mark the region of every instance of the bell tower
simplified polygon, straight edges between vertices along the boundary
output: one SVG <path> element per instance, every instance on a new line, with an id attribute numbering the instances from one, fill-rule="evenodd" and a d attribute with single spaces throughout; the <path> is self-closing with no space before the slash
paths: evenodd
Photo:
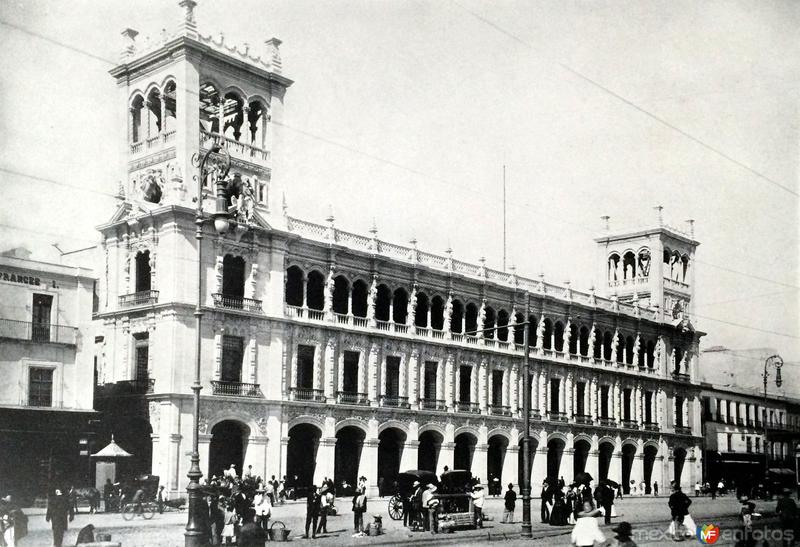
<path id="1" fill-rule="evenodd" d="M 263 217 L 270 217 L 272 226 L 281 224 L 280 192 L 276 189 L 275 154 L 280 152 L 284 95 L 292 82 L 282 74 L 279 39 L 272 37 L 255 47 L 248 44 L 229 44 L 223 35 L 205 35 L 197 29 L 195 0 L 180 0 L 181 18 L 173 32 L 164 31 L 160 37 L 141 39 L 137 31 L 129 28 L 122 32 L 124 42 L 119 65 L 109 72 L 116 79 L 124 112 L 127 137 L 123 142 L 126 161 L 121 174 L 121 197 L 146 209 L 161 205 L 180 205 L 191 207 L 199 174 L 198 159 L 214 142 L 224 146 L 231 157 L 231 173 L 240 175 L 244 187 L 252 192 L 255 211 Z M 211 198 L 213 191 L 209 181 L 203 181 Z"/>
<path id="2" fill-rule="evenodd" d="M 695 251 L 699 244 L 694 238 L 694 220 L 687 220 L 685 229 L 681 230 L 664 224 L 661 205 L 655 209 L 655 219 L 651 226 L 638 229 L 619 231 L 611 230 L 609 216 L 603 216 L 605 234 L 595 239 L 598 245 L 598 275 L 600 292 L 607 297 L 616 297 L 622 302 L 657 311 L 661 320 L 670 323 L 676 323 L 688 319 L 693 313 Z"/>

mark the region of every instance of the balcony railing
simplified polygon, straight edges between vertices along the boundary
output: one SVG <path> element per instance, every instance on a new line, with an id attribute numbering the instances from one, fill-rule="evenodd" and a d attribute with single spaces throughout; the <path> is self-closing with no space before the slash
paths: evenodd
<path id="1" fill-rule="evenodd" d="M 616 427 L 616 422 L 614 418 L 605 417 L 601 417 L 597 420 L 599 420 L 599 424 L 602 426 L 609 427 Z"/>
<path id="2" fill-rule="evenodd" d="M 644 429 L 647 431 L 651 431 L 656 432 L 660 430 L 660 426 L 658 423 L 652 422 L 645 422 L 644 425 Z"/>
<path id="3" fill-rule="evenodd" d="M 687 426 L 680 426 L 676 425 L 675 428 L 675 434 L 691 435 L 691 428 Z"/>
<path id="4" fill-rule="evenodd" d="M 212 296 L 215 307 L 219 308 L 237 310 L 241 310 L 260 313 L 262 312 L 262 301 L 259 300 L 222 294 L 220 293 L 214 293 Z"/>
<path id="5" fill-rule="evenodd" d="M 428 410 L 446 410 L 446 401 L 437 399 L 422 398 L 420 401 L 420 408 Z"/>
<path id="6" fill-rule="evenodd" d="M 263 162 L 268 161 L 270 156 L 269 152 L 253 145 L 235 140 L 216 133 L 200 130 L 200 146 L 207 149 L 215 142 L 225 146 L 232 157 L 249 161 Z"/>
<path id="7" fill-rule="evenodd" d="M 736 422 L 738 426 L 744 426 L 744 420 L 741 418 L 736 418 Z"/>
<path id="8" fill-rule="evenodd" d="M 672 375 L 673 377 L 676 381 L 689 382 L 691 379 L 689 374 L 681 373 L 677 372 L 673 372 Z"/>
<path id="9" fill-rule="evenodd" d="M 13 320 L 9 319 L 0 319 L 0 338 L 12 339 L 43 343 L 51 343 L 71 345 L 75 345 L 77 341 L 77 328 L 68 326 L 47 324 Z"/>
<path id="10" fill-rule="evenodd" d="M 489 413 L 493 415 L 508 416 L 512 416 L 511 407 L 506 405 L 493 405 L 495 404 L 489 406 Z"/>
<path id="11" fill-rule="evenodd" d="M 639 429 L 638 423 L 634 420 L 622 420 L 621 423 L 621 427 L 627 429 Z"/>
<path id="12" fill-rule="evenodd" d="M 408 397 L 395 396 L 391 396 L 383 395 L 380 399 L 380 403 L 382 407 L 405 408 L 409 408 Z"/>
<path id="13" fill-rule="evenodd" d="M 326 398 L 323 390 L 306 388 L 293 387 L 295 388 L 290 388 L 290 395 L 292 400 L 299 401 L 303 401 L 326 402 Z"/>
<path id="14" fill-rule="evenodd" d="M 579 414 L 575 414 L 577 415 L 574 415 L 575 422 L 578 424 L 589 425 L 593 424 L 593 419 L 591 415 Z"/>
<path id="15" fill-rule="evenodd" d="M 122 307 L 154 304 L 158 302 L 159 294 L 159 290 L 146 290 L 124 295 L 119 295 L 118 300 L 119 306 Z"/>
<path id="16" fill-rule="evenodd" d="M 154 392 L 155 379 L 151 378 L 138 378 L 140 379 L 126 380 L 104 384 L 95 386 L 95 393 L 96 397 L 104 398 L 133 395 L 139 395 L 150 394 Z"/>
<path id="17" fill-rule="evenodd" d="M 243 397 L 253 397 L 258 398 L 263 396 L 260 390 L 259 384 L 225 381 L 211 381 L 212 389 L 212 395 L 223 395 Z"/>
<path id="18" fill-rule="evenodd" d="M 367 393 L 340 391 L 337 394 L 337 403 L 345 404 L 362 405 L 369 405 L 369 399 Z"/>
<path id="19" fill-rule="evenodd" d="M 548 414 L 550 421 L 561 422 L 566 422 L 568 421 L 566 413 L 562 412 L 558 412 L 550 411 Z"/>
<path id="20" fill-rule="evenodd" d="M 474 413 L 480 413 L 480 408 L 478 403 L 464 402 L 457 402 L 455 406 L 455 412 Z"/>

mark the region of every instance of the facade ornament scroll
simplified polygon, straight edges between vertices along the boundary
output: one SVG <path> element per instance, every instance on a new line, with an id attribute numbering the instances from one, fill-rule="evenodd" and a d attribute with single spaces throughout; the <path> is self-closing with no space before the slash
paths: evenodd
<path id="1" fill-rule="evenodd" d="M 543 312 L 537 325 L 536 336 L 536 348 L 540 350 L 543 346 L 543 341 L 545 330 L 545 317 Z"/>
<path id="2" fill-rule="evenodd" d="M 572 336 L 571 329 L 571 318 L 568 316 L 566 324 L 564 328 L 563 339 L 563 348 L 562 348 L 564 352 L 569 353 L 570 344 Z"/>
<path id="3" fill-rule="evenodd" d="M 267 434 L 267 429 L 268 423 L 266 418 L 264 417 L 260 417 L 256 422 L 258 429 L 262 436 Z"/>
<path id="4" fill-rule="evenodd" d="M 256 299 L 257 293 L 257 281 L 258 277 L 259 269 L 258 263 L 252 263 L 251 268 L 250 275 L 248 279 L 248 289 L 250 294 L 250 298 Z"/>
<path id="5" fill-rule="evenodd" d="M 378 278 L 377 274 L 373 274 L 368 296 L 368 306 L 367 315 L 369 322 L 370 326 L 375 327 L 376 325 L 375 315 L 375 311 L 378 289 Z"/>
<path id="6" fill-rule="evenodd" d="M 638 364 L 639 354 L 641 350 L 641 336 L 639 332 L 637 332 L 634 344 L 633 353 L 634 357 L 634 361 Z"/>
<path id="7" fill-rule="evenodd" d="M 223 288 L 223 271 L 224 257 L 222 253 L 220 253 L 216 256 L 215 263 L 215 267 L 214 271 L 215 277 L 215 293 L 221 293 Z"/>
<path id="8" fill-rule="evenodd" d="M 591 355 L 593 354 L 596 337 L 597 334 L 596 329 L 596 325 L 593 321 L 589 334 L 588 343 L 588 348 L 587 352 Z"/>
<path id="9" fill-rule="evenodd" d="M 618 328 L 616 327 L 612 338 L 611 359 L 612 362 L 616 362 L 618 353 L 619 343 L 620 336 Z"/>
<path id="10" fill-rule="evenodd" d="M 329 319 L 333 319 L 333 295 L 335 287 L 334 267 L 331 265 L 328 271 L 324 288 L 324 313 Z"/>
<path id="11" fill-rule="evenodd" d="M 451 326 L 453 310 L 453 295 L 452 291 L 448 291 L 447 298 L 444 311 L 444 322 L 443 326 L 449 337 L 452 332 Z"/>

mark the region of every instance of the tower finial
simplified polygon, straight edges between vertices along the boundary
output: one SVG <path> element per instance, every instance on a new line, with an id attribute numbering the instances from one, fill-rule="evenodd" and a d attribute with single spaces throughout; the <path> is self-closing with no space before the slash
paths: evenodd
<path id="1" fill-rule="evenodd" d="M 658 205 L 654 207 L 654 209 L 656 213 L 656 218 L 658 225 L 659 226 L 663 226 L 663 206 L 659 205 Z"/>
<path id="2" fill-rule="evenodd" d="M 121 59 L 124 60 L 129 57 L 133 56 L 136 50 L 136 36 L 140 33 L 136 30 L 131 28 L 125 28 L 121 33 L 124 39 L 123 48 L 121 54 Z"/>
<path id="3" fill-rule="evenodd" d="M 196 0 L 180 0 L 178 5 L 184 9 L 184 13 L 178 28 L 178 35 L 197 39 L 197 27 L 195 14 L 194 10 L 197 4 Z"/>
<path id="4" fill-rule="evenodd" d="M 604 215 L 600 217 L 603 222 L 603 226 L 605 231 L 609 231 L 610 229 L 610 216 L 608 215 Z"/>

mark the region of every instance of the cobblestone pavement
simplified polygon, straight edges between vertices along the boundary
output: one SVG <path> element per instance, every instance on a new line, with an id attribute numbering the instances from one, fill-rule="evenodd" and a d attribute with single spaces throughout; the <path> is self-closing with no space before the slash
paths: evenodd
<path id="1" fill-rule="evenodd" d="M 533 532 L 535 540 L 519 540 L 521 501 L 517 505 L 515 525 L 498 523 L 502 515 L 502 499 L 488 498 L 485 512 L 493 518 L 483 529 L 435 535 L 421 532 L 410 532 L 399 522 L 390 520 L 386 513 L 388 498 L 369 499 L 367 516 L 382 514 L 386 533 L 378 537 L 352 537 L 352 516 L 349 500 L 336 500 L 341 514 L 328 517 L 328 533 L 311 540 L 301 539 L 305 520 L 305 502 L 291 502 L 273 509 L 273 519 L 282 520 L 291 531 L 292 542 L 301 545 L 374 545 L 438 543 L 445 544 L 482 544 L 503 539 L 507 545 L 568 545 L 571 526 L 553 527 L 539 523 L 539 500 L 532 500 Z M 100 531 L 112 534 L 112 540 L 121 542 L 124 547 L 176 547 L 184 545 L 183 532 L 187 516 L 185 511 L 157 514 L 150 522 L 139 518 L 131 522 L 124 522 L 119 514 L 79 514 L 65 536 L 64 545 L 74 545 L 80 528 L 91 523 Z M 673 544 L 661 535 L 670 523 L 666 497 L 653 498 L 629 497 L 619 501 L 617 507 L 618 517 L 615 522 L 626 520 L 632 523 L 638 534 L 636 540 L 639 545 L 662 545 Z M 738 528 L 738 502 L 729 496 L 712 501 L 708 498 L 693 498 L 692 514 L 697 524 L 715 523 L 731 533 Z M 51 546 L 51 535 L 42 509 L 29 509 L 25 511 L 30 517 L 29 536 L 17 543 L 22 546 Z M 756 509 L 766 515 L 774 510 L 775 502 L 759 502 Z M 602 526 L 608 538 L 613 537 L 610 526 Z M 717 545 L 733 544 L 724 537 Z"/>

